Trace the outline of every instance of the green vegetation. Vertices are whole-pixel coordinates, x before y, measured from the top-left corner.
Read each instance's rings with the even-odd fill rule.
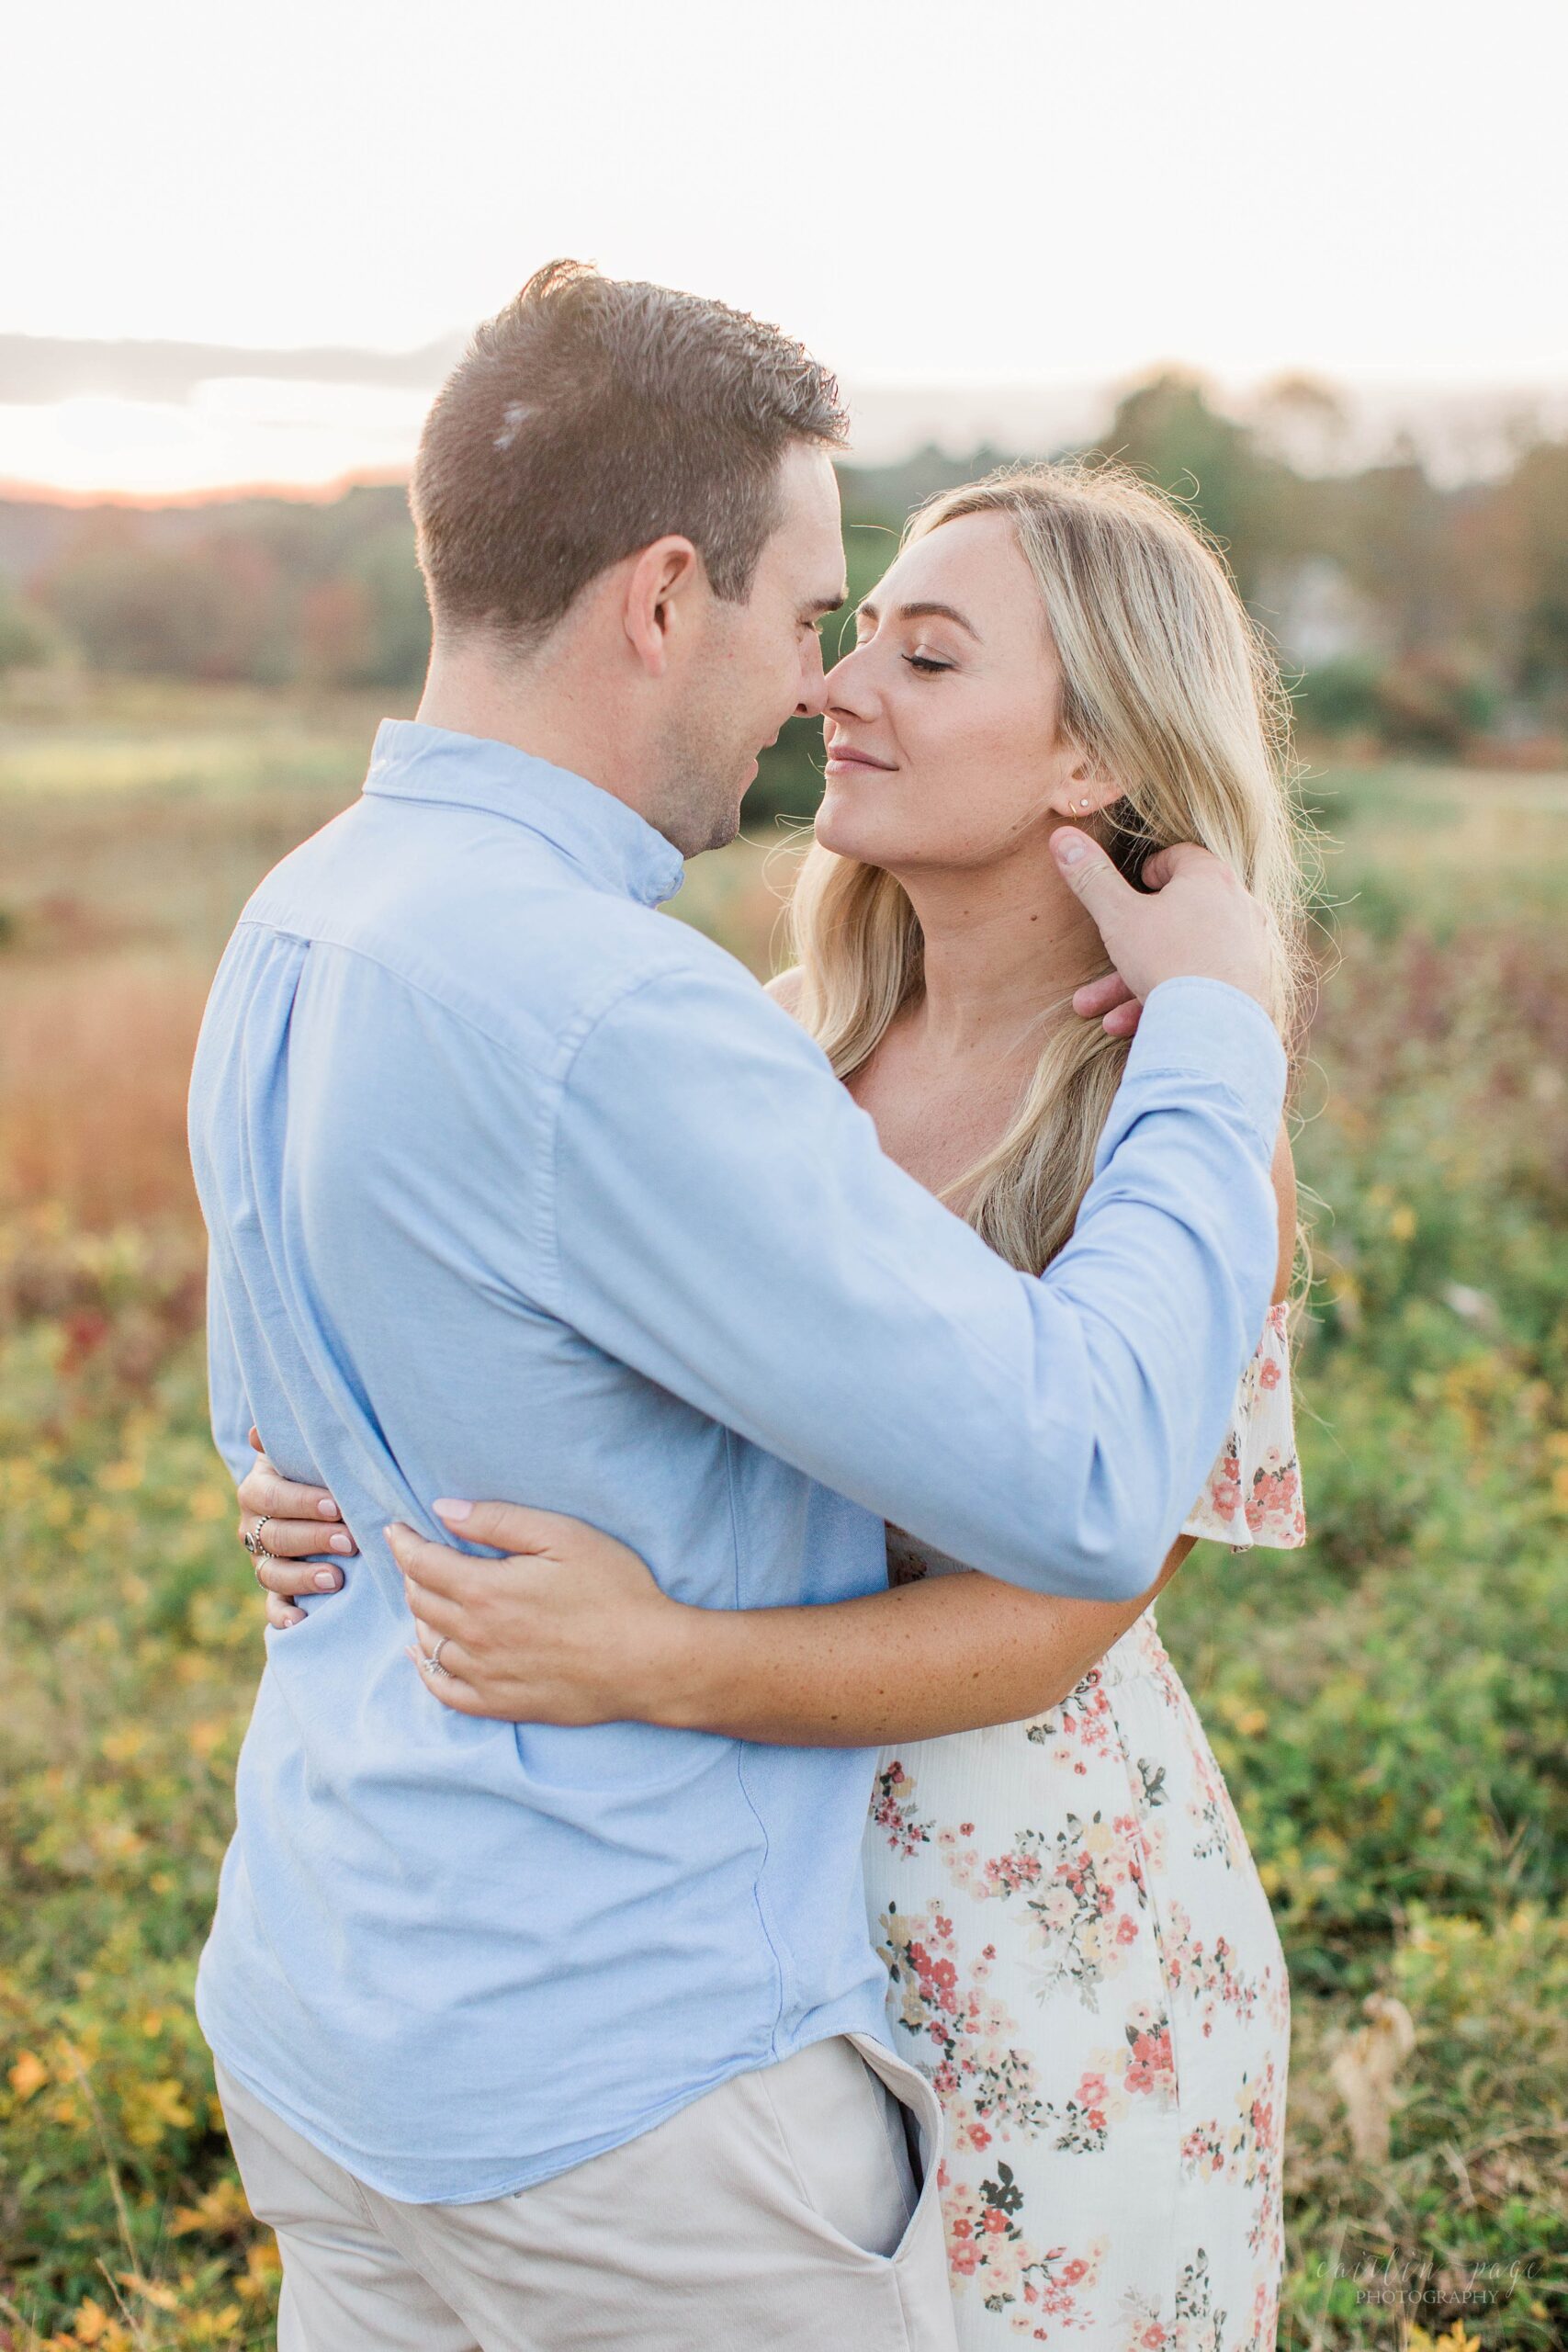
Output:
[[[1201,1546],[1161,1608],[1162,1624],[1212,1730],[1278,1908],[1295,1982],[1286,2345],[1331,2352],[1427,2345],[1551,2347],[1568,2337],[1568,1797],[1563,1576],[1568,1466],[1568,779],[1386,766],[1319,775],[1310,795],[1342,851],[1329,861],[1337,941],[1303,1089],[1299,1167],[1322,1201],[1299,1375],[1309,1548],[1243,1560]],[[260,1663],[259,1613],[205,1423],[199,1323],[202,1255],[183,1152],[185,1069],[211,961],[251,881],[357,787],[370,706],[145,684],[72,695],[31,682],[0,707],[0,811],[8,846],[0,993],[6,1113],[0,1162],[0,1547],[8,1606],[0,1668],[0,2345],[9,2352],[173,2352],[269,2342],[276,2257],[239,2197],[188,1996],[230,1819],[231,1769]],[[777,912],[765,843],[745,840],[696,868],[677,907],[761,965]]]

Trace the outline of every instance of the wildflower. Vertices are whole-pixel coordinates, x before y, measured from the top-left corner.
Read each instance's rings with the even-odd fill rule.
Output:
[[[34,2096],[50,2079],[48,2069],[34,2052],[28,2051],[22,2052],[9,2071],[8,2078],[11,2088],[17,2100],[24,2103]]]

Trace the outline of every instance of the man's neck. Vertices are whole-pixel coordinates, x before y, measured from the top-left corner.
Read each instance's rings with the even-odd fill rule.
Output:
[[[590,696],[570,663],[544,655],[502,666],[486,650],[436,647],[414,718],[421,724],[512,746],[537,759],[576,774],[647,816],[640,799],[648,783],[639,763],[629,756],[600,698]]]

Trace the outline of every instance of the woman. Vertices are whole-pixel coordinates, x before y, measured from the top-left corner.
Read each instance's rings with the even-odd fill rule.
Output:
[[[942,2193],[960,2342],[977,2352],[1013,2337],[1219,2351],[1273,2343],[1281,2255],[1280,2164],[1288,2039],[1286,1972],[1266,1901],[1215,1762],[1145,1606],[1071,1602],[1019,1591],[889,1530],[889,1592],[826,1608],[732,1613],[679,1610],[613,1538],[548,1515],[479,1506],[462,1526],[570,1571],[532,1585],[514,1624],[452,1597],[442,1548],[399,1535],[429,1687],[449,1705],[505,1716],[507,1649],[552,1638],[563,1658],[561,1721],[677,1714],[646,1697],[649,1658],[666,1658],[675,1611],[682,1644],[724,1645],[725,1706],[682,1721],[750,1738],[880,1748],[863,1860],[869,1926],[889,1970],[889,2038],[932,2078],[948,2115]],[[791,906],[797,962],[773,990],[818,1039],[890,1153],[1015,1264],[1039,1272],[1071,1236],[1134,1020],[1046,845],[1064,820],[1094,831],[1130,874],[1163,845],[1194,839],[1222,855],[1276,917],[1275,1016],[1291,1041],[1301,988],[1301,868],[1283,774],[1283,695],[1222,566],[1182,514],[1122,471],[1051,467],[991,478],[921,509],[829,683],[826,790]],[[1233,1431],[1183,1536],[1150,1574],[1157,1591],[1199,1536],[1289,1548],[1304,1537],[1291,1423],[1285,1302],[1295,1242],[1294,1182],[1283,1136],[1274,1163],[1281,1227],[1276,1303],[1239,1391]],[[325,1497],[270,1481],[265,1465],[241,1491],[273,1552],[320,1552]]]

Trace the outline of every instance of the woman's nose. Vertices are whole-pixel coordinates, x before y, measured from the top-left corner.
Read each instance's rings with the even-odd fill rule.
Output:
[[[823,706],[828,714],[840,709],[849,716],[863,718],[870,716],[874,696],[863,655],[864,648],[855,648],[838,662],[827,674],[823,687]]]

